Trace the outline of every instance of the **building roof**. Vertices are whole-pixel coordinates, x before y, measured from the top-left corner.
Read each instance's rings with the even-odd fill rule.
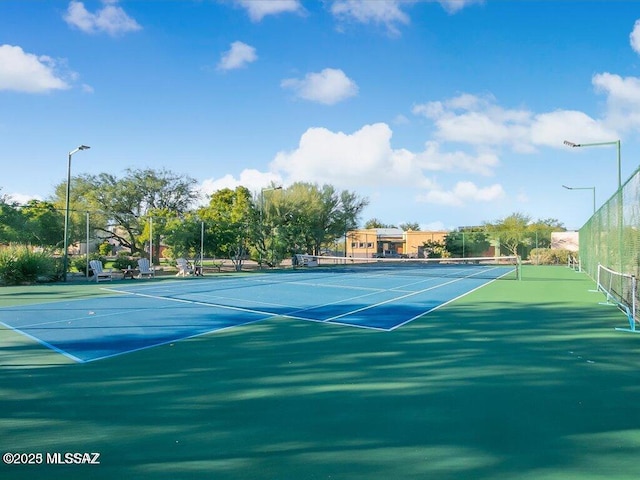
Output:
[[[398,228],[376,228],[375,230],[377,235],[379,236],[390,237],[402,237],[404,233],[402,229]]]

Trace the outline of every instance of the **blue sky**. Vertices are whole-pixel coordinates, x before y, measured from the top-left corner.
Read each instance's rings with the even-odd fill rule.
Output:
[[[588,143],[621,140],[623,182],[640,165],[640,155],[640,1],[376,0],[170,0],[4,1],[0,2],[0,193],[22,202],[29,198],[50,198],[56,184],[66,180],[67,153],[82,143],[92,147],[73,156],[72,174],[109,172],[121,176],[127,168],[163,168],[195,178],[203,194],[242,184],[256,192],[273,182],[286,186],[298,180],[329,184],[354,191],[371,201],[361,220],[375,217],[386,223],[418,222],[423,228],[449,228],[492,221],[519,211],[535,219],[556,218],[572,229],[580,227],[592,213],[592,190],[565,190],[561,186],[594,187],[598,207],[614,192],[617,185],[616,146],[569,148],[562,142]]]

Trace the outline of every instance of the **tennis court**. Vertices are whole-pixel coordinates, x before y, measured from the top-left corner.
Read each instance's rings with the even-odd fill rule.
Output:
[[[494,281],[400,327],[381,332],[379,328],[354,328],[331,322],[272,315],[255,322],[96,361],[78,363],[9,328],[0,327],[0,449],[4,452],[100,452],[100,465],[0,465],[2,479],[46,478],[219,479],[385,480],[390,478],[454,480],[533,479],[625,480],[639,478],[640,470],[639,335],[614,330],[628,322],[617,308],[598,305],[604,295],[590,292],[595,282],[565,267],[524,267],[522,281]],[[104,309],[115,308],[101,285],[67,285],[7,287],[0,290],[0,300],[7,310],[35,305],[105,300]],[[181,297],[176,285],[206,285],[195,279],[182,281],[114,282],[106,287],[131,291],[116,297],[143,301],[146,287],[165,286]],[[299,277],[290,274],[252,277],[270,279],[281,289]],[[201,308],[192,304],[174,313],[182,317]],[[172,300],[147,299],[173,308]],[[310,280],[321,271],[308,271],[304,278]],[[247,302],[254,299],[248,292],[241,297]],[[210,293],[192,291],[199,298]],[[300,307],[287,301],[286,308]]]
[[[321,268],[247,275],[223,276],[169,282],[133,283],[101,287],[108,295],[65,302],[44,303],[0,308],[0,323],[27,336],[78,362],[92,361],[259,321],[276,316],[299,320],[319,322],[386,331],[398,328],[498,278],[514,274],[514,265],[465,263],[436,265],[390,265],[378,262],[370,265],[350,264]]]

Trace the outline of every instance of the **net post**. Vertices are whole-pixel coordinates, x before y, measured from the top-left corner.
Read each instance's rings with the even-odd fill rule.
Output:
[[[629,326],[625,328],[615,328],[616,331],[622,331],[636,333],[640,333],[636,327],[637,309],[637,280],[635,275],[627,274],[610,269],[599,263],[598,268],[598,290],[606,295],[606,302],[599,302],[600,305],[614,306],[621,310],[627,318]]]
[[[636,329],[637,307],[638,292],[637,287],[637,279],[635,275],[632,275],[631,280],[631,286],[632,284],[631,293],[632,302],[631,311],[631,317],[630,321],[631,321],[632,330],[635,331]]]
[[[600,276],[601,268],[601,264],[597,264],[596,282],[596,286],[594,290],[589,290],[589,292],[594,293],[600,293],[601,291]]]

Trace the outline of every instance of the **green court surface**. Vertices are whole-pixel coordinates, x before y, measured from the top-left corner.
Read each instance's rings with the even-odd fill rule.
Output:
[[[522,281],[496,281],[397,330],[385,332],[277,317],[256,323],[90,363],[76,363],[13,331],[0,328],[0,452],[43,454],[43,465],[0,465],[0,478],[185,479],[513,479],[640,479],[640,335],[613,330],[627,325],[625,316],[615,308],[598,305],[603,295],[587,291],[595,285],[588,277],[563,267],[525,267]],[[96,286],[61,285],[0,289],[3,305],[98,294]],[[46,454],[100,452],[99,465],[46,465]]]

